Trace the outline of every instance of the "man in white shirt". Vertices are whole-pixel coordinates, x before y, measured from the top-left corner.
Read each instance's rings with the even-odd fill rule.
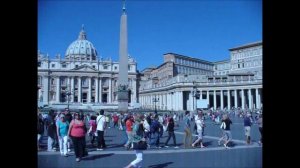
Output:
[[[97,128],[98,137],[97,142],[98,140],[98,146],[97,150],[104,150],[102,149],[107,147],[106,146],[104,138],[104,133],[106,126],[106,122],[105,118],[106,118],[104,115],[104,110],[100,110],[100,114],[97,118],[96,120]]]

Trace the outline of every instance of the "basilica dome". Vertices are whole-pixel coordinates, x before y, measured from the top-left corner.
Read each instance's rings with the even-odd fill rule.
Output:
[[[83,27],[79,34],[78,39],[70,44],[66,51],[65,56],[66,59],[85,60],[96,60],[97,56],[97,52],[95,48],[91,42],[87,40],[86,35],[86,34]]]

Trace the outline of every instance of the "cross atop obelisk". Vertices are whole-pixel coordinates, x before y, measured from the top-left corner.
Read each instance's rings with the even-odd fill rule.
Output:
[[[119,66],[118,85],[118,110],[121,112],[126,112],[128,109],[128,60],[127,33],[127,16],[125,10],[126,10],[125,5],[125,0],[123,0],[123,4],[120,27],[120,32],[119,61]]]

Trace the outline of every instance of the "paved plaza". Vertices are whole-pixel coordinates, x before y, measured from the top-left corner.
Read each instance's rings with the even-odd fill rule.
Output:
[[[176,142],[179,146],[178,150],[174,148],[172,139],[168,142],[169,147],[167,148],[163,147],[167,137],[167,131],[160,140],[161,149],[152,148],[144,151],[143,162],[143,167],[148,168],[167,168],[203,167],[201,168],[210,167],[218,168],[221,167],[252,168],[258,168],[262,167],[262,146],[258,144],[260,136],[257,125],[255,123],[251,128],[251,145],[245,145],[244,134],[243,119],[235,117],[230,117],[233,123],[231,126],[231,130],[233,141],[230,145],[230,149],[218,145],[218,140],[221,134],[220,125],[216,125],[209,119],[205,120],[206,125],[203,138],[205,148],[199,148],[183,149],[183,124],[181,120],[179,123],[179,127],[175,127]],[[76,162],[73,149],[68,157],[64,157],[60,155],[60,152],[52,152],[42,151],[38,152],[38,168],[69,168],[73,167],[78,168],[121,168],[126,166],[133,160],[135,159],[135,152],[131,150],[126,150],[122,144],[123,139],[122,135],[124,132],[112,127],[107,130],[105,137],[107,148],[102,151],[97,151],[96,148],[92,148],[88,139],[87,140],[87,147],[90,154],[82,159],[81,162]],[[43,136],[42,145],[46,151],[47,136]],[[193,134],[193,142],[195,139],[196,134]]]

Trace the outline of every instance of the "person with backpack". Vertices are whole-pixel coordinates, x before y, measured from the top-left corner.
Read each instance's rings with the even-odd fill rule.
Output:
[[[150,145],[154,145],[154,143],[157,149],[158,147],[158,149],[162,147],[159,146],[160,142],[160,124],[158,120],[158,116],[159,115],[155,114],[154,118],[150,126],[151,133],[153,137],[152,141]]]
[[[126,121],[126,134],[127,132],[128,139],[125,145],[123,146],[128,150],[130,149],[132,145],[133,133],[132,131],[134,123],[134,119],[133,116],[129,116],[129,117]]]
[[[145,132],[144,131],[143,123],[144,119],[144,116],[140,114],[138,114],[134,116],[134,120],[135,122],[133,128],[133,143],[137,144],[134,147],[135,152],[136,156],[136,159],[134,160],[128,165],[124,168],[132,168],[136,167],[140,168],[142,167],[143,155],[143,150],[145,150],[147,149],[146,141],[144,137]],[[143,149],[139,148],[143,146],[139,146],[138,143],[144,143]]]

